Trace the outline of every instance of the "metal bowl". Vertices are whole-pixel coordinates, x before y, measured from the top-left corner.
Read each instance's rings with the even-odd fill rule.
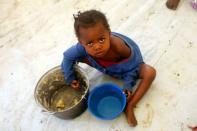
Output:
[[[41,107],[42,111],[48,113],[48,114],[52,114],[60,118],[65,119],[72,119],[78,116],[84,112],[87,108],[87,99],[89,91],[89,82],[86,74],[84,70],[78,66],[74,66],[74,72],[76,77],[80,84],[80,89],[78,90],[74,89],[67,84],[64,78],[64,75],[62,71],[60,66],[57,66],[48,71],[41,77],[36,86],[34,93],[35,100],[37,104]]]

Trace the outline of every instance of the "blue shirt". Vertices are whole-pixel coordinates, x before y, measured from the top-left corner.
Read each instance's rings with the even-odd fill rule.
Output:
[[[111,34],[120,38],[121,39],[129,46],[131,50],[131,54],[127,60],[123,62],[118,63],[107,67],[103,67],[96,62],[86,51],[84,47],[79,43],[78,43],[70,48],[63,53],[64,57],[61,65],[65,78],[65,80],[69,83],[71,83],[75,78],[73,69],[74,65],[81,61],[85,58],[90,62],[91,66],[104,73],[117,78],[120,79],[122,79],[124,82],[123,88],[130,90],[132,89],[132,88],[136,83],[136,81],[139,77],[139,69],[141,64],[144,63],[143,60],[140,50],[136,43],[126,36],[123,35],[118,33],[112,32]]]

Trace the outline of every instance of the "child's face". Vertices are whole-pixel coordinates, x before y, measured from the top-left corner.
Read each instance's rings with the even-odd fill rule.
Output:
[[[83,46],[87,52],[89,54],[93,57],[97,58],[101,58],[105,57],[105,56],[109,50],[110,46],[110,32],[104,27],[102,23],[97,23],[97,24],[91,27],[85,28],[81,27],[79,28],[79,32],[80,36],[79,41]]]

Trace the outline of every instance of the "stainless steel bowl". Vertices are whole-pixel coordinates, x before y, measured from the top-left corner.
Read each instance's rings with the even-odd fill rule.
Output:
[[[78,66],[75,66],[74,68],[76,76],[80,83],[80,90],[74,90],[77,92],[81,91],[82,92],[80,97],[78,97],[78,100],[73,104],[71,106],[64,109],[56,110],[56,108],[54,108],[53,101],[54,96],[58,96],[57,95],[60,90],[64,90],[64,88],[66,89],[68,85],[64,79],[64,76],[60,66],[57,66],[48,71],[41,77],[36,86],[34,93],[35,100],[37,104],[41,107],[42,111],[48,113],[48,114],[52,114],[60,118],[65,119],[72,119],[78,116],[84,112],[86,110],[87,106],[87,102],[89,90],[89,82],[86,74],[84,70]],[[62,100],[66,103],[72,101],[72,99],[64,99]],[[67,93],[72,97],[72,93],[66,92]]]

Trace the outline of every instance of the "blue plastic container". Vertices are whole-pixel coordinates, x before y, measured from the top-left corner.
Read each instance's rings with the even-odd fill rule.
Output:
[[[121,114],[124,109],[126,105],[126,97],[125,95],[119,86],[111,83],[104,83],[106,84],[102,84],[94,88],[90,93],[88,100],[88,108],[91,113],[98,118],[104,120],[111,120],[115,118]]]

